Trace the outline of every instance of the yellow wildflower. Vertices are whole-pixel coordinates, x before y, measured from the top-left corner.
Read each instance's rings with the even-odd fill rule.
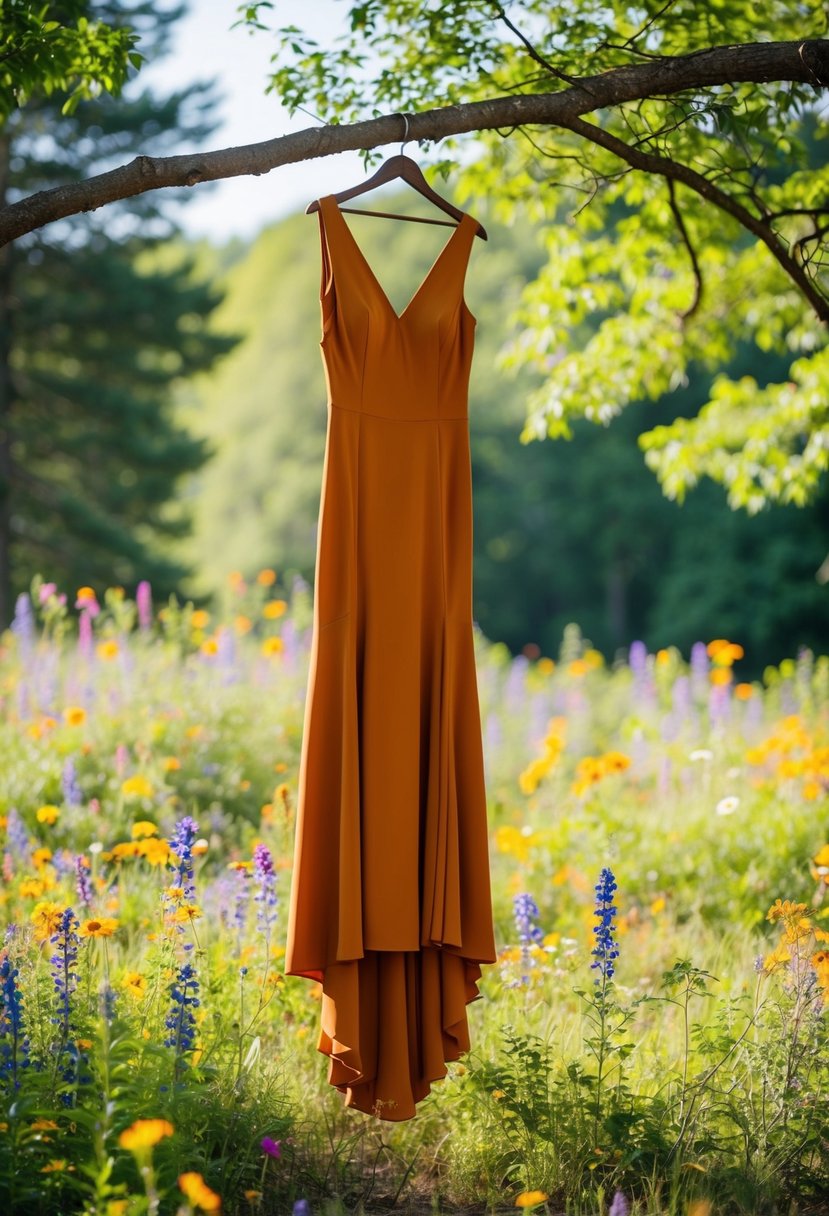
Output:
[[[287,602],[281,599],[268,601],[263,607],[262,612],[265,619],[272,620],[278,619],[284,615],[287,609]]]
[[[70,706],[64,709],[63,714],[64,721],[71,726],[76,726],[83,725],[86,719],[86,711],[83,707],[77,706]]]
[[[267,657],[274,657],[283,651],[284,647],[284,641],[279,637],[271,637],[264,640],[261,647],[261,653]]]
[[[179,1188],[193,1206],[207,1212],[221,1212],[221,1199],[219,1195],[208,1187],[201,1174],[191,1171],[179,1175],[178,1180]]]
[[[93,1040],[82,1038],[75,1041],[79,1049],[84,1050],[90,1050],[93,1046]]]
[[[46,889],[46,881],[34,878],[25,878],[19,883],[18,890],[20,898],[33,898],[38,899],[42,896]]]
[[[536,664],[536,670],[541,674],[546,676],[550,675],[554,672],[556,664],[550,657],[541,657]]]
[[[74,1170],[75,1166],[70,1164],[64,1159],[54,1159],[41,1168],[40,1172],[69,1172]]]
[[[791,960],[791,952],[781,943],[768,955],[764,958],[763,965],[764,972],[770,973]]]
[[[205,610],[200,609],[194,611],[191,616],[190,623],[193,629],[197,630],[206,628],[210,621],[210,614]]]
[[[269,587],[274,585],[277,576],[275,571],[271,568],[266,568],[259,571],[256,578],[257,583],[262,586]]]
[[[236,632],[241,635],[248,633],[252,629],[253,625],[251,618],[243,614],[237,614],[234,619],[234,627]]]
[[[133,857],[137,857],[142,855],[141,842],[135,841],[117,842],[110,852],[111,858],[120,861],[126,858]]]
[[[66,909],[66,905],[53,902],[39,902],[35,906],[30,917],[35,927],[34,934],[36,940],[44,941],[58,930],[61,917]]]
[[[53,856],[52,851],[47,847],[43,846],[35,849],[32,854],[32,861],[36,869],[40,870],[44,868],[47,863]]]
[[[783,920],[799,919],[808,909],[806,903],[797,903],[787,900],[782,900],[778,898],[769,910],[766,917],[772,923],[776,921]]]
[[[152,796],[153,792],[153,787],[145,775],[140,774],[136,774],[122,782],[121,790],[125,797],[139,797],[148,798]]]
[[[168,841],[153,837],[138,842],[138,849],[140,854],[150,865],[155,866],[165,865],[171,852]]]
[[[81,923],[77,931],[80,937],[105,937],[112,936],[120,923],[117,918],[106,917],[98,919],[88,919]]]
[[[163,770],[167,772],[178,771],[182,768],[181,762],[176,756],[168,756],[163,759],[162,764]]]
[[[113,639],[109,639],[98,644],[96,651],[99,657],[106,661],[110,661],[116,658],[119,653],[119,647],[118,642]]]
[[[217,640],[213,638],[210,638],[201,643],[200,652],[207,656],[215,656],[218,652],[218,644]]]
[[[138,1119],[131,1126],[120,1133],[119,1140],[120,1146],[133,1152],[152,1147],[166,1137],[174,1134],[174,1127],[169,1121],[162,1119]]]
[[[732,674],[729,668],[721,667],[714,667],[710,673],[710,682],[716,686],[726,686],[730,684],[732,680]]]
[[[54,825],[60,816],[60,807],[50,804],[45,804],[37,809],[36,816],[38,822],[50,825]]]
[[[194,904],[183,904],[176,909],[173,915],[173,920],[177,923],[182,923],[188,920],[192,920],[203,917],[203,912],[199,906]]]
[[[158,831],[157,825],[150,821],[142,820],[133,824],[131,831],[133,839],[156,836]]]
[[[523,1208],[536,1206],[547,1201],[548,1195],[544,1192],[537,1189],[532,1191],[523,1192],[516,1197],[514,1205]]]
[[[741,682],[735,685],[734,694],[737,699],[745,701],[750,700],[755,694],[755,689],[753,685],[749,683]]]
[[[141,973],[133,971],[128,971],[122,981],[122,985],[130,994],[134,999],[142,999],[146,993],[146,979]]]

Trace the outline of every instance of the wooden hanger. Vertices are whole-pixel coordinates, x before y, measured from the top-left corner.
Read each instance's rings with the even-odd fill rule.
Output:
[[[464,213],[430,187],[418,165],[414,160],[401,152],[385,161],[370,179],[364,182],[335,194],[334,199],[339,204],[396,179],[403,180],[431,202],[458,221],[462,219]],[[449,221],[343,207],[340,210],[360,214],[456,227]],[[319,211],[319,201],[315,200],[306,207],[306,215]],[[476,220],[476,235],[488,240],[486,230]]]

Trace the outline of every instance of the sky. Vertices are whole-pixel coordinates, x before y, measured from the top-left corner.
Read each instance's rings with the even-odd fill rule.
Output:
[[[265,94],[269,62],[275,46],[266,32],[230,28],[237,17],[238,0],[189,0],[189,14],[175,26],[172,52],[158,63],[144,66],[136,80],[163,90],[180,88],[192,81],[214,80],[223,98],[217,111],[222,122],[205,147],[215,149],[257,142],[317,124],[303,112],[290,118],[273,94]],[[265,226],[294,211],[303,210],[310,200],[354,184],[365,176],[362,162],[355,152],[273,169],[268,175],[239,177],[193,187],[194,196],[180,212],[180,222],[186,234],[223,243],[236,236],[250,239]],[[294,22],[318,34],[331,30],[345,6],[329,0],[277,0],[270,15],[264,10],[264,19],[280,25]],[[194,149],[184,144],[174,152],[185,153]]]

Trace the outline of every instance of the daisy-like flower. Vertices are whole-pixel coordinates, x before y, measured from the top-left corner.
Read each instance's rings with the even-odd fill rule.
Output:
[[[719,801],[715,808],[715,813],[719,816],[727,816],[732,814],[738,809],[740,802],[739,797],[731,795],[724,798]]]
[[[108,937],[113,935],[120,923],[118,919],[109,917],[85,920],[80,926],[78,930],[79,937]]]
[[[122,981],[122,985],[133,998],[140,1000],[146,995],[147,985],[145,976],[138,972],[132,971],[127,972]]]

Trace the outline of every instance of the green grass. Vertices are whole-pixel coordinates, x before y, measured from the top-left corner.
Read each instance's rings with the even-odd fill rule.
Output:
[[[282,973],[311,614],[307,587],[281,591],[263,582],[234,586],[226,620],[201,620],[188,605],[168,604],[150,628],[138,629],[134,603],[112,590],[93,621],[92,641],[79,644],[75,609],[47,596],[29,628],[23,606],[0,646],[0,772],[5,940],[0,963],[0,1196],[9,1212],[109,1216],[200,1211],[283,1213],[304,1198],[313,1213],[507,1211],[537,1191],[537,1211],[606,1211],[618,1190],[642,1213],[785,1212],[815,1207],[829,1192],[827,1130],[823,875],[813,860],[827,841],[829,662],[804,655],[750,687],[699,652],[691,666],[674,650],[609,666],[571,628],[556,659],[511,659],[503,648],[476,637],[489,799],[494,914],[500,962],[484,969],[480,999],[468,1007],[473,1049],[436,1084],[413,1120],[389,1124],[349,1110],[326,1082],[327,1060],[316,1050],[320,988]],[[67,1010],[61,1008],[52,973],[60,943],[48,938],[69,906],[80,924],[113,917],[112,933],[79,939]],[[606,866],[618,881],[611,927],[619,952],[612,977],[593,967],[595,886]],[[198,824],[191,893],[164,844],[189,816]],[[198,980],[192,1037],[171,988],[188,960]],[[144,1118],[166,1120],[170,1131],[144,1150],[120,1141],[123,1131]],[[252,899],[266,880],[252,865],[257,843],[275,863],[276,908]],[[513,900],[522,893],[535,900],[538,942],[522,945]],[[81,902],[75,866],[89,875],[91,904]],[[766,919],[777,899],[806,904]],[[265,1136],[280,1144],[278,1158],[262,1151]],[[771,956],[788,933],[788,953]]]

